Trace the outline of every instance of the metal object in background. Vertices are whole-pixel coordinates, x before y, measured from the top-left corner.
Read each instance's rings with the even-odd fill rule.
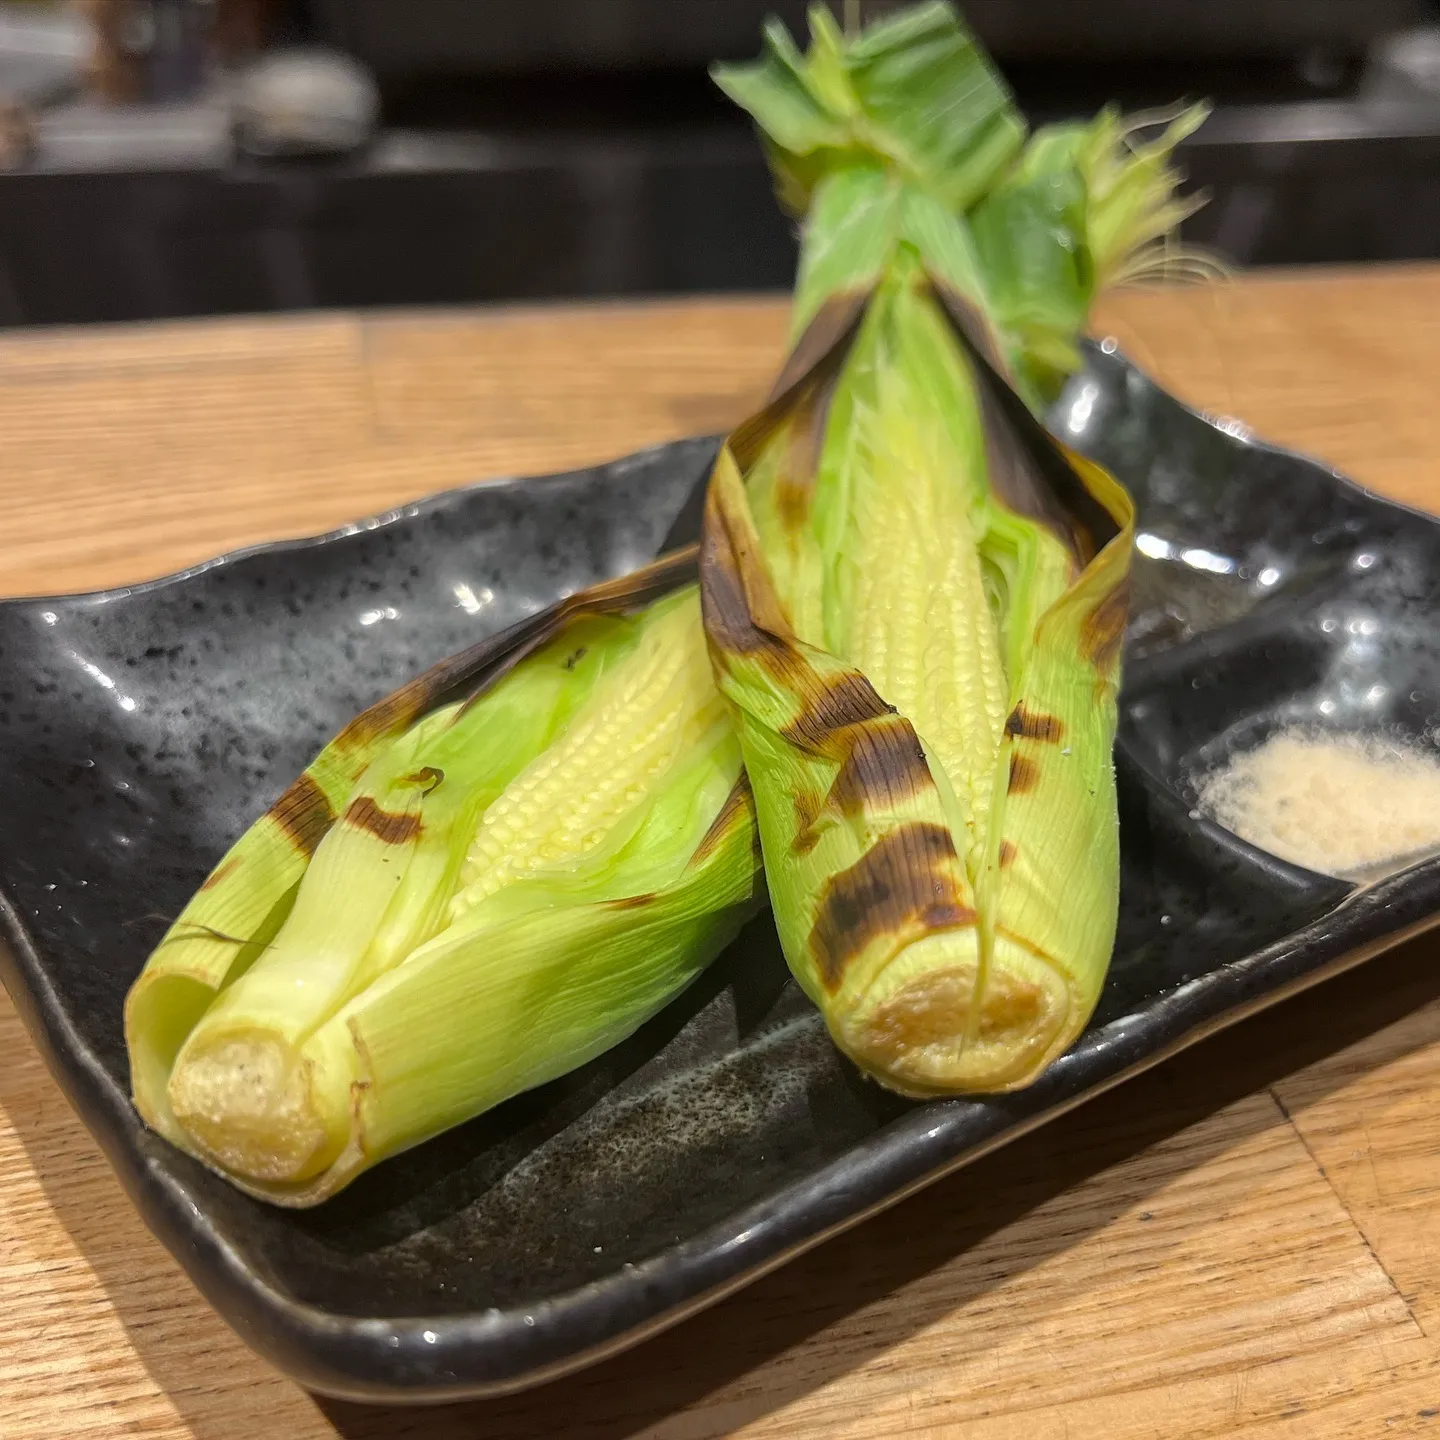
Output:
[[[1362,91],[1369,98],[1394,101],[1440,99],[1440,25],[1405,31],[1384,38],[1373,47]]]
[[[259,157],[289,157],[348,153],[360,149],[371,140],[379,117],[380,103],[378,88],[365,66],[341,52],[296,47],[260,57],[235,76],[230,91],[234,132],[237,145],[243,153]]]

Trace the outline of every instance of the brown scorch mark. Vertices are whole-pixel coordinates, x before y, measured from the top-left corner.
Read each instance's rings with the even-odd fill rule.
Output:
[[[605,902],[606,908],[614,910],[623,910],[643,908],[653,904],[658,898],[654,891],[630,896],[618,898]]]
[[[242,864],[243,856],[234,855],[222,862],[205,880],[200,887],[201,892],[209,891],[219,885],[231,875]]]
[[[724,521],[711,512],[707,515],[705,537],[702,547],[702,597],[705,627],[711,642],[723,654],[742,656],[761,656],[768,669],[782,669],[788,662],[787,647],[776,637],[761,629],[753,620],[734,548],[724,530]],[[713,500],[708,509],[714,512]]]
[[[1038,783],[1040,774],[1038,766],[1031,760],[1024,756],[1012,752],[1007,787],[1007,794],[1025,794],[1033,790]]]
[[[863,815],[880,816],[904,806],[922,792],[933,789],[934,783],[919,741],[909,721],[890,712],[850,730],[851,742],[826,796],[800,792],[793,797],[798,831],[792,848],[798,854],[807,854],[819,840],[821,816],[855,818]]]
[[[802,696],[800,712],[781,730],[781,736],[789,743],[819,754],[834,754],[833,738],[837,732],[895,713],[877,694],[867,679],[857,671],[848,671],[825,680]]]
[[[837,291],[823,302],[788,356],[771,392],[770,403],[781,402],[802,384],[826,378],[827,369],[839,369],[835,362],[848,348],[868,304],[871,291]]]
[[[1064,723],[1056,716],[1030,711],[1022,702],[1017,705],[1006,721],[1005,730],[1007,735],[1047,743],[1060,743],[1064,734]]]
[[[702,864],[719,846],[732,825],[742,822],[743,818],[753,810],[753,798],[749,778],[742,773],[731,790],[720,810],[700,841],[688,862],[689,867]]]
[[[307,857],[312,855],[335,820],[334,812],[328,799],[315,780],[307,773],[302,773],[290,786],[272,808],[269,814],[291,845]]]
[[[837,990],[850,963],[879,938],[962,928],[976,923],[976,912],[965,901],[958,876],[959,862],[949,830],[933,823],[915,822],[898,827],[876,841],[853,866],[830,877],[822,891],[809,942],[823,983],[831,991]]]
[[[897,808],[935,785],[922,748],[912,725],[900,715],[881,716],[855,732],[854,741],[833,782],[828,799],[828,805],[847,817]]]
[[[1128,575],[1101,599],[1082,624],[1080,638],[1082,653],[1102,674],[1108,674],[1116,663],[1122,647],[1130,597],[1130,579]]]
[[[818,820],[825,807],[825,799],[811,792],[795,791],[792,796],[796,825],[796,833],[791,849],[796,855],[803,856],[809,853],[820,840]]]
[[[370,796],[362,796],[353,801],[345,812],[345,822],[368,832],[385,844],[398,845],[407,843],[417,838],[422,828],[420,816],[412,814],[398,814],[384,810]]]
[[[377,739],[393,735],[404,729],[433,703],[438,688],[432,680],[430,672],[426,672],[386,697],[351,721],[332,742],[338,752],[360,751]]]

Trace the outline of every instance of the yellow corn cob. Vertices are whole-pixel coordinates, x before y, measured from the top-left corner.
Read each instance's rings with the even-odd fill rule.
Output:
[[[811,7],[811,50],[803,55],[777,23],[757,63],[717,68],[717,82],[757,120],[783,203],[804,220],[790,359],[765,410],[731,436],[712,475],[701,558],[706,628],[722,691],[732,703],[756,802],[772,905],[789,964],[846,1052],[885,1084],[915,1095],[1027,1085],[1078,1035],[1097,1001],[1111,951],[1118,900],[1118,838],[1111,756],[1133,523],[1131,503],[1112,478],[1051,442],[1032,415],[1079,364],[1078,340],[1097,289],[1144,266],[1189,204],[1176,200],[1171,151],[1205,113],[1192,108],[1147,144],[1109,110],[1092,123],[1044,128],[1029,139],[1002,83],[948,4],[927,3],[844,37],[823,5]]]
[[[732,437],[712,476],[701,565],[707,627],[723,693],[732,701],[757,805],[772,904],[790,967],[821,1010],[838,1044],[867,1071],[907,1094],[1003,1089],[1027,1083],[1078,1035],[1098,996],[1113,941],[1118,892],[1118,845],[1111,754],[1133,515],[1124,491],[1100,470],[1054,447],[968,341],[915,251],[902,245],[875,294],[850,309],[823,313],[796,352],[816,356],[758,420]],[[817,444],[814,416],[827,417]]]
[[[736,740],[708,669],[695,585],[676,588],[694,554],[566,602],[555,612],[438,670],[344,731],[297,784],[308,794],[315,775],[338,776],[307,856],[273,810],[225,858],[146,966],[126,1005],[136,1105],[150,1124],[252,1193],[289,1205],[316,1204],[376,1161],[590,1059],[635,1029],[703,969],[759,902],[753,816]],[[366,735],[368,763],[341,770],[335,747]],[[436,702],[478,673],[481,685],[466,701]]]

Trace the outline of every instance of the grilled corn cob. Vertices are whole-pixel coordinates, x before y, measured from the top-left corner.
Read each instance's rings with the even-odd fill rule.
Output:
[[[590,1059],[631,1032],[703,969],[759,903],[752,809],[735,737],[711,678],[694,584],[683,585],[634,614],[621,613],[684,573],[685,559],[572,600],[547,618],[438,670],[364,715],[327,748],[281,802],[234,847],[155,952],[130,994],[126,1015],[136,1104],[149,1124],[253,1193],[282,1204],[315,1204],[374,1162]],[[435,704],[475,675],[480,682],[468,699]]]
[[[1004,92],[946,4],[927,4],[846,42],[822,7],[814,10],[808,57],[775,27],[761,63],[720,71],[720,84],[758,119],[783,200],[805,217],[792,356],[766,409],[729,438],[710,481],[701,564],[706,629],[721,689],[732,704],[755,797],[772,906],[788,962],[846,1054],[883,1083],[911,1095],[1010,1089],[1029,1083],[1076,1038],[1096,1003],[1110,957],[1118,903],[1118,827],[1111,755],[1133,528],[1131,501],[1109,475],[1051,441],[1020,398],[1037,406],[1078,363],[1076,341],[1098,285],[1129,267],[1178,216],[1169,151],[1204,112],[1187,112],[1153,145],[1129,151],[1115,116],[1023,137]]]

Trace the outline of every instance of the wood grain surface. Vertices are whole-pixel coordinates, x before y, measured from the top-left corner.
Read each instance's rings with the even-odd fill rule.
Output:
[[[1440,1432],[1440,940],[1427,938],[1223,1035],[814,1252],[637,1351],[535,1393],[438,1411],[383,1410],[314,1400],[249,1354],[136,1219],[96,1148],[48,1078],[7,1002],[0,1005],[0,1438],[146,1435],[173,1440],[498,1440],[745,1437],[975,1437],[979,1440],[1150,1440],[1218,1436],[1311,1440]],[[781,302],[742,301],[260,320],[0,337],[0,591],[18,595],[114,585],[162,573],[238,545],[315,530],[475,477],[579,464],[737,420],[764,390],[784,342]],[[1386,494],[1440,510],[1440,266],[1247,278],[1215,289],[1120,294],[1096,323],[1172,390],[1208,411],[1241,417],[1262,435],[1315,453]]]

